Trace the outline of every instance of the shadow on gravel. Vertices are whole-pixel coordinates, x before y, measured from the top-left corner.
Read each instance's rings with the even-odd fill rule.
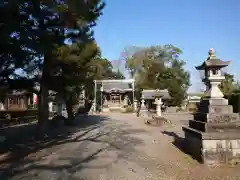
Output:
[[[5,142],[0,143],[0,179],[2,180],[1,174],[9,169],[10,170],[14,167],[15,162],[19,161],[30,154],[40,151],[43,149],[48,148],[73,141],[75,140],[70,138],[73,134],[82,129],[87,129],[86,133],[87,133],[99,127],[103,121],[107,120],[107,117],[95,116],[87,116],[83,118],[79,117],[74,120],[74,125],[70,126],[63,126],[49,127],[43,134],[38,132],[38,124],[36,123],[19,126],[11,127],[0,130],[0,135],[4,135],[6,138]],[[84,134],[80,135],[84,136]]]
[[[190,156],[194,159],[196,160],[200,163],[202,162],[198,159],[195,159],[196,158],[192,156],[188,150],[188,147],[186,143],[185,139],[179,136],[174,132],[167,131],[163,131],[160,133],[173,137],[174,139],[172,143],[172,144],[184,153]]]
[[[32,130],[33,134],[26,133],[19,138],[15,139],[14,144],[10,141],[6,144],[10,153],[11,158],[1,161],[0,162],[2,167],[0,173],[0,180],[17,179],[65,179],[78,179],[74,175],[84,168],[107,168],[120,159],[129,159],[128,153],[133,153],[139,150],[135,147],[143,142],[141,139],[134,136],[136,134],[145,132],[144,130],[131,128],[127,125],[121,125],[120,128],[114,125],[108,127],[102,126],[102,122],[110,120],[109,118],[101,116],[88,116],[88,118],[84,120],[76,120],[76,125],[72,127],[59,127],[48,132],[46,137],[39,138],[36,131]],[[75,149],[64,150],[58,157],[50,162],[44,163],[46,157],[50,155],[54,157],[55,152],[59,149],[59,145],[64,145],[66,149],[72,145]],[[98,158],[104,159],[103,163],[91,163]],[[73,136],[77,131],[78,135]],[[115,120],[111,120],[113,125]]]

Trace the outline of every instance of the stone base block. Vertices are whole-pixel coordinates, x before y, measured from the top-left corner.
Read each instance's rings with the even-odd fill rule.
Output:
[[[239,114],[237,113],[200,113],[198,112],[194,114],[194,120],[199,121],[207,122],[212,123],[226,123],[235,122],[239,122]]]
[[[207,165],[211,165],[230,164],[232,165],[240,163],[240,131],[238,132],[232,133],[204,133],[188,127],[183,127],[183,130],[185,134],[186,148],[187,153],[189,153],[194,158]]]
[[[225,122],[219,123],[207,123],[202,121],[190,120],[189,121],[189,127],[203,132],[231,132],[235,132],[240,130],[240,121],[236,122],[224,123]]]
[[[108,108],[104,108],[103,107],[102,112],[110,112],[110,109]]]
[[[232,105],[216,105],[206,106],[200,105],[198,111],[208,113],[233,113],[233,109]]]

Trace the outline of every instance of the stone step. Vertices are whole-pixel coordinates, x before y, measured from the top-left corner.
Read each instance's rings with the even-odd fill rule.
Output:
[[[239,121],[239,114],[237,113],[195,113],[194,116],[194,120],[198,121],[207,122],[217,123],[226,122],[224,123],[230,122],[234,122]]]
[[[205,106],[220,105],[228,105],[228,100],[223,98],[218,98],[220,99],[204,99],[198,104],[201,106]]]
[[[209,123],[200,121],[190,120],[189,123],[189,127],[200,131],[203,132],[232,132],[239,131],[240,133],[240,121],[238,122],[221,123]]]
[[[202,106],[200,105],[198,110],[199,112],[212,113],[233,113],[233,109],[232,105],[216,105],[206,106]]]

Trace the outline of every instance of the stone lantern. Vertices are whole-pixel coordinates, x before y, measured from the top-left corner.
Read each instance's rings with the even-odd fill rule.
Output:
[[[138,116],[142,116],[143,117],[147,116],[147,111],[148,111],[145,105],[145,98],[143,94],[142,93],[141,99],[141,103],[139,111]]]
[[[202,65],[196,67],[197,70],[202,71],[202,76],[203,74],[202,80],[206,86],[206,88],[205,95],[210,98],[223,98],[224,95],[223,94],[219,88],[219,86],[224,79],[225,79],[224,75],[221,70],[223,68],[229,65],[230,63],[230,61],[225,62],[216,57],[215,52],[213,48],[212,47],[209,51],[209,56],[206,61],[204,61]]]
[[[218,87],[219,84],[224,80],[224,76],[221,71],[221,69],[229,65],[230,61],[223,61],[217,58],[213,49],[210,49],[208,59],[200,66],[195,68],[204,72],[203,82],[205,83],[207,87],[205,93],[208,98],[202,98],[199,104],[198,110],[194,115],[194,119],[189,121],[189,126],[183,128],[183,132],[184,130],[187,151],[195,158],[208,165],[217,165],[223,163],[231,163],[240,162],[240,158],[239,154],[240,150],[240,130],[239,126],[240,122],[238,113],[234,113],[232,105],[228,105],[228,100],[224,98],[222,93]]]
[[[157,117],[162,116],[161,107],[162,103],[162,99],[163,95],[161,91],[157,89],[153,94],[153,99],[154,97],[155,101],[154,103],[156,104],[156,115]]]

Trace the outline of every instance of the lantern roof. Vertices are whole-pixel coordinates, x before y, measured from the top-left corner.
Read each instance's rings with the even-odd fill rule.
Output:
[[[221,59],[217,58],[215,54],[215,51],[212,47],[209,51],[208,55],[209,53],[209,55],[207,59],[208,60],[205,60],[202,64],[202,65],[195,67],[197,70],[202,70],[207,68],[216,67],[222,68],[227,66],[232,62],[230,61],[222,61]]]

